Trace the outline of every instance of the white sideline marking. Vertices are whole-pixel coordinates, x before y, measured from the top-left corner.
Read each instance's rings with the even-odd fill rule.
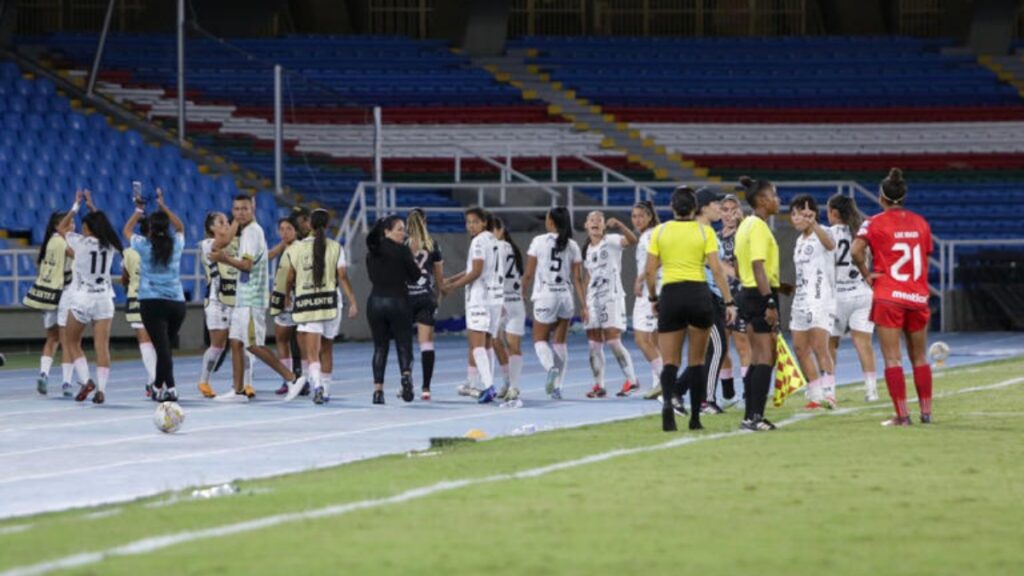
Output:
[[[98,563],[107,558],[145,554],[184,543],[244,533],[294,522],[340,516],[353,512],[413,501],[437,494],[473,486],[512,480],[535,478],[556,472],[627,456],[664,450],[695,443],[751,433],[743,430],[700,436],[689,436],[654,445],[614,450],[513,473],[501,474],[481,478],[446,481],[405,491],[390,497],[333,505],[310,511],[279,514],[242,522],[199,530],[145,538],[99,552],[77,554],[54,560],[13,568],[3,572],[0,576],[36,576],[56,570],[75,568]],[[942,397],[1004,388],[1024,382],[1024,376],[989,385],[973,387],[935,396]],[[782,427],[816,417],[819,413],[795,414],[775,425]],[[863,406],[846,409],[849,414],[877,406]]]
[[[26,531],[32,528],[33,524],[22,524],[18,525],[13,525],[4,527],[0,527],[0,535],[4,535],[18,533]]]

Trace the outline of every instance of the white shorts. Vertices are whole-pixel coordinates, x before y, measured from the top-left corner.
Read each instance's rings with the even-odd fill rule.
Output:
[[[246,348],[257,346],[264,346],[266,333],[266,309],[237,306],[233,308],[229,335],[229,339],[243,342]]]
[[[520,300],[516,301],[507,302],[503,305],[500,326],[507,334],[522,337],[525,333],[526,312],[524,303]]]
[[[70,304],[70,311],[78,322],[84,324],[89,324],[96,321],[113,319],[115,310],[113,299],[107,291],[94,292],[78,291],[73,294]]]
[[[335,339],[339,332],[342,319],[342,312],[340,308],[335,318],[329,320],[301,323],[297,324],[297,331],[303,333],[319,334],[323,338],[331,340]]]
[[[233,307],[225,305],[217,301],[212,301],[207,303],[204,311],[207,329],[209,331],[224,331],[229,330],[232,322]]]
[[[66,326],[67,322],[67,316],[70,309],[71,297],[71,290],[66,288],[62,293],[58,306],[56,320],[58,326],[62,328]]]
[[[291,312],[284,311],[273,317],[274,322],[276,326],[285,327],[294,327],[298,324],[293,320]]]
[[[49,330],[54,327],[59,325],[58,322],[58,310],[43,311],[43,325],[45,330]]]
[[[800,305],[794,304],[791,312],[790,329],[793,331],[808,331],[814,328],[821,329],[831,333],[835,323],[835,310],[834,305],[820,304],[810,306],[802,304]]]
[[[600,300],[591,300],[587,301],[588,321],[584,327],[585,330],[608,329],[616,329],[622,332],[626,331],[626,317],[625,296],[621,296]]]
[[[635,298],[632,320],[633,330],[637,332],[654,333],[658,331],[658,316],[654,311],[652,303],[648,300],[646,296],[640,296]]]
[[[872,306],[872,294],[867,294],[864,296],[845,300],[841,299],[837,302],[835,318],[835,322],[832,328],[832,337],[842,337],[849,330],[871,334],[874,330],[874,323],[869,319]]]
[[[560,295],[538,299],[534,301],[534,306],[533,315],[536,322],[547,325],[553,324],[560,320],[571,319],[575,312],[574,304],[572,294],[565,293]]]
[[[466,326],[468,330],[488,333],[493,337],[497,336],[500,325],[502,306],[498,305],[473,305],[466,308]]]

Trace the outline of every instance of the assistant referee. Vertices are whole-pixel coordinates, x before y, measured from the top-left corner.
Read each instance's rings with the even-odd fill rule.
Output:
[[[764,417],[767,398],[771,385],[775,346],[774,332],[778,327],[779,257],[779,246],[766,220],[779,211],[780,201],[775,187],[771,182],[743,177],[739,181],[745,189],[747,201],[754,211],[754,217],[744,219],[736,233],[735,248],[739,278],[743,288],[739,299],[741,318],[747,323],[752,352],[751,364],[745,384],[746,396],[746,413],[740,428],[756,431],[774,430],[775,426]]]
[[[681,358],[681,349],[688,335],[690,340],[685,385],[689,389],[691,406],[689,426],[691,430],[701,430],[700,411],[704,388],[704,361],[710,329],[715,315],[711,292],[706,281],[705,264],[710,267],[718,287],[724,296],[728,318],[735,319],[736,310],[718,254],[718,240],[712,228],[694,220],[697,204],[696,193],[690,187],[680,187],[673,192],[671,203],[675,218],[655,228],[649,245],[645,276],[649,291],[649,299],[656,308],[658,314],[659,348],[665,364],[661,372],[663,431],[676,431],[673,398],[682,394],[682,389],[677,390],[676,379]],[[663,285],[659,298],[657,288],[657,271],[660,266],[663,272]]]

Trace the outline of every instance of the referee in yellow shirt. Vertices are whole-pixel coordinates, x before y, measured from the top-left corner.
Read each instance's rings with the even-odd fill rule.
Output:
[[[746,396],[746,413],[740,428],[755,431],[771,431],[776,427],[764,417],[767,398],[771,385],[775,346],[774,332],[778,327],[779,257],[778,244],[766,220],[779,211],[780,201],[775,187],[771,182],[743,177],[739,181],[746,191],[746,199],[754,212],[754,217],[746,218],[741,224],[735,236],[735,251],[739,278],[743,288],[739,298],[741,318],[747,323],[752,352],[751,364],[745,384]]]
[[[672,194],[671,203],[675,218],[656,227],[649,244],[645,278],[649,289],[649,298],[658,313],[658,343],[664,364],[660,377],[663,403],[663,431],[675,431],[676,426],[672,402],[674,396],[682,396],[683,390],[676,390],[676,379],[681,359],[682,346],[689,335],[686,386],[690,392],[691,408],[689,430],[701,430],[700,411],[704,388],[704,363],[710,328],[714,322],[715,308],[705,274],[705,264],[711,268],[715,282],[724,297],[728,322],[735,320],[737,312],[718,253],[717,237],[712,228],[694,220],[697,204],[696,193],[690,187],[680,187]],[[659,266],[663,273],[663,285],[659,298],[657,288],[657,273]]]

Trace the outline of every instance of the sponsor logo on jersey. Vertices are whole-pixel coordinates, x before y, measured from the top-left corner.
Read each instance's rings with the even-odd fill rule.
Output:
[[[929,300],[928,296],[915,293],[908,293],[901,291],[895,290],[890,294],[894,299],[907,301],[919,304],[926,304]]]

